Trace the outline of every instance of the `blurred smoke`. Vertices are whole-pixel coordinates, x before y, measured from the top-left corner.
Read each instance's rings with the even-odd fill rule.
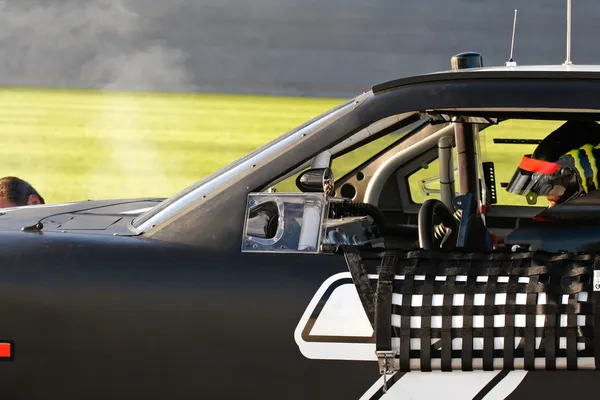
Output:
[[[62,0],[42,1],[10,0],[0,2],[0,83],[15,86],[33,86],[155,91],[190,91],[196,89],[184,65],[187,56],[179,49],[170,47],[160,41],[150,39],[147,33],[152,21],[135,12],[127,0]],[[139,105],[133,98],[125,96],[105,96],[100,99],[98,110],[81,130],[94,135],[97,142],[102,143],[110,157],[85,176],[81,186],[87,188],[87,198],[96,199],[106,197],[107,182],[116,187],[125,188],[125,194],[143,196],[150,182],[154,188],[164,187],[165,177],[157,157],[157,152],[145,135],[146,128]],[[75,152],[100,150],[100,149],[71,149]],[[139,181],[140,169],[148,179]]]
[[[70,0],[37,2],[20,0],[0,1],[0,47],[2,54],[0,65],[0,83],[13,85],[54,86],[89,88],[117,88],[126,90],[173,91],[186,91],[194,89],[191,78],[184,66],[186,55],[179,49],[169,47],[162,42],[150,39],[148,33],[152,20],[143,18],[130,7],[127,0]]]
[[[483,53],[485,66],[503,65],[509,56],[514,9],[519,9],[514,58],[520,64],[561,64],[565,59],[566,0],[463,0],[375,1],[353,0],[166,0],[162,1],[140,0],[5,0],[4,9],[0,13],[0,83],[63,86],[67,87],[122,84],[130,88],[144,88],[151,82],[151,90],[197,88],[202,91],[320,96],[351,97],[382,81],[450,68],[450,56],[463,51],[477,51]],[[573,4],[573,63],[598,63],[600,41],[596,40],[600,15],[600,3],[596,0],[579,0]],[[139,66],[126,71],[117,71],[124,61],[123,56],[129,65]]]
[[[82,183],[88,199],[125,198],[168,196],[172,194],[163,192],[168,186],[168,177],[159,158],[159,151],[150,141],[147,134],[151,129],[144,117],[148,113],[136,100],[129,95],[112,97],[106,96],[101,109],[89,126],[96,135],[96,140],[104,145],[106,153],[110,154],[110,158],[96,166],[95,170],[89,171]],[[168,125],[170,118],[166,115],[163,122]],[[86,151],[96,151],[89,147]],[[170,160],[171,164],[178,160]]]

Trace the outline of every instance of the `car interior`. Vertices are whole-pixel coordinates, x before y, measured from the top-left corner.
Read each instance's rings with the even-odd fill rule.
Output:
[[[575,251],[588,250],[600,243],[600,236],[591,228],[587,231],[580,227],[591,219],[581,218],[573,224],[573,205],[567,203],[553,208],[553,214],[547,212],[548,204],[544,197],[536,199],[506,192],[508,183],[524,155],[531,154],[540,141],[566,121],[575,118],[593,119],[590,114],[553,112],[525,113],[518,111],[488,112],[474,111],[436,110],[400,115],[379,123],[377,127],[356,133],[353,137],[318,155],[301,171],[295,171],[254,196],[262,196],[267,200],[295,194],[323,194],[323,204],[314,217],[319,221],[312,224],[315,240],[305,250],[316,252],[334,252],[342,245],[406,249],[485,251],[515,251],[524,250]],[[266,251],[265,247],[252,247],[254,238],[276,237],[277,227],[291,229],[292,224],[277,213],[261,213],[256,198],[248,203],[246,226],[253,224],[252,236],[245,230],[243,251]],[[308,228],[308,220],[299,213],[295,225],[299,236]],[[269,251],[300,251],[297,246],[273,244]],[[284,213],[285,204],[278,209]],[[257,215],[261,221],[256,227]]]

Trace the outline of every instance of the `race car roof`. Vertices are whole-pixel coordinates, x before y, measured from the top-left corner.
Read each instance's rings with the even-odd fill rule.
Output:
[[[544,66],[523,66],[509,67],[501,66],[476,68],[457,71],[443,71],[402,78],[382,83],[372,87],[373,93],[378,93],[386,90],[398,88],[404,86],[422,83],[430,83],[459,80],[498,79],[529,79],[533,78],[538,79],[600,79],[600,65],[548,65]]]

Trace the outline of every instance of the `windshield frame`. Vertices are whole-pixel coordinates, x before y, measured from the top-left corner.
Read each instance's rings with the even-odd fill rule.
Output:
[[[362,99],[368,97],[368,92],[358,96],[340,104],[267,143],[250,153],[242,157],[168,198],[137,217],[131,221],[131,228],[138,234],[142,233],[177,213],[191,203],[206,196],[200,193],[210,192],[211,187],[217,187],[223,182],[252,169],[264,157],[283,152],[289,146],[306,136],[324,128],[350,112],[360,103]]]

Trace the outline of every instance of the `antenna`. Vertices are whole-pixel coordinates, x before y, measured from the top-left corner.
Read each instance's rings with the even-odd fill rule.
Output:
[[[515,8],[513,27],[512,38],[511,45],[510,58],[505,64],[505,66],[517,66],[517,64],[513,59],[513,55],[515,39],[516,24],[517,18],[517,14],[518,10],[516,9]]]
[[[567,57],[563,65],[572,65],[571,56],[571,22],[572,18],[571,13],[571,0],[567,0],[567,53],[566,55]]]

